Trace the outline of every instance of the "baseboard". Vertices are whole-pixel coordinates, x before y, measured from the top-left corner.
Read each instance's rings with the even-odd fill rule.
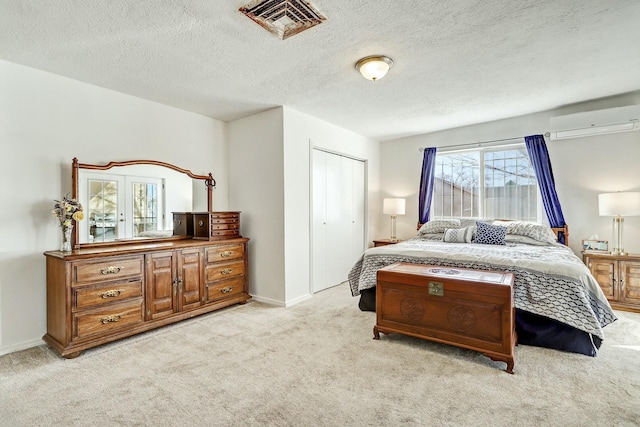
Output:
[[[301,302],[311,299],[313,296],[311,293],[307,294],[289,301],[288,301],[285,303],[285,307],[290,307],[295,305]]]
[[[312,298],[314,296],[311,294],[307,294],[289,301],[283,302],[279,300],[276,300],[255,295],[251,295],[252,299],[251,300],[271,305],[276,306],[288,308],[301,302]]]
[[[286,307],[285,303],[281,301],[263,297],[251,294],[251,300],[248,301],[255,301],[271,305],[282,307]]]
[[[38,339],[32,340],[23,342],[8,346],[4,346],[0,347],[0,356],[11,353],[39,346],[45,344],[44,340]]]

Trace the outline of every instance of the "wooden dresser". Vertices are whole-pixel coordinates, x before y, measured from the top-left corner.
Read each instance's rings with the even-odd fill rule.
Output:
[[[640,312],[640,255],[615,255],[608,253],[599,253],[583,252],[583,260],[598,283],[609,301],[612,308],[616,309],[636,312]]]
[[[189,239],[147,243],[135,243],[97,248],[75,250],[69,253],[54,251],[45,252],[47,276],[47,332],[43,339],[65,358],[77,357],[84,350],[142,332],[238,303],[244,303],[251,298],[248,292],[248,274],[247,237],[226,240],[210,241]]]

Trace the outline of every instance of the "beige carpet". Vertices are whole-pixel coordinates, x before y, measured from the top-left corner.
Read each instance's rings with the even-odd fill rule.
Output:
[[[618,312],[619,320],[605,329],[606,339],[597,358],[527,346],[517,346],[515,376],[503,372],[504,363],[494,362],[475,352],[399,335],[383,336],[379,342],[371,338],[376,314],[360,312],[346,284],[316,294],[314,298],[287,310],[255,302],[233,307],[92,350],[73,360],[60,359],[46,345],[0,357],[0,426],[243,426],[264,425],[287,426],[405,426],[636,426],[640,424],[640,314]]]

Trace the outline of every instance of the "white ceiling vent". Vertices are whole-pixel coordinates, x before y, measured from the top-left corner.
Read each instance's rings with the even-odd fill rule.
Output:
[[[573,114],[563,116],[553,117],[550,120],[551,140],[557,140],[605,134],[640,130],[640,105],[632,105],[628,106],[606,109]]]
[[[319,11],[310,2],[302,0],[257,0],[243,6],[238,10],[264,28],[273,33],[283,40],[294,35],[319,24],[325,21],[326,17]]]

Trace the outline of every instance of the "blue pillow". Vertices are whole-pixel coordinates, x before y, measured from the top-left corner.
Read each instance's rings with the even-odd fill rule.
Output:
[[[473,243],[483,244],[498,245],[505,245],[506,227],[488,224],[488,223],[477,221],[477,230],[475,239]]]

